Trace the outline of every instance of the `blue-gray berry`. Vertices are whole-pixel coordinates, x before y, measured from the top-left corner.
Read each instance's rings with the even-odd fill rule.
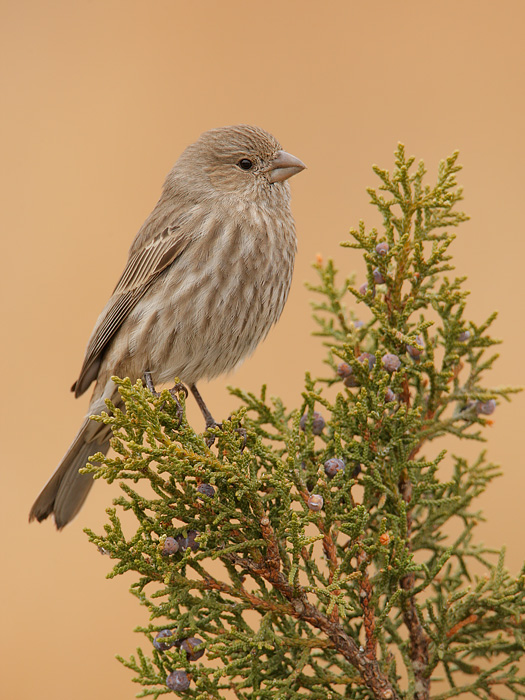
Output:
[[[182,535],[177,537],[178,544],[181,551],[185,551],[188,547],[189,548],[194,551],[199,550],[199,544],[196,540],[200,533],[196,531],[190,530],[188,533],[187,537],[183,537]]]
[[[215,495],[215,489],[212,485],[205,483],[201,483],[197,488],[197,492],[204,495],[210,497],[208,498],[213,498]]]
[[[337,369],[337,373],[341,378],[345,379],[350,376],[353,372],[353,368],[351,366],[344,362],[343,362],[338,365]]]
[[[392,389],[388,387],[385,393],[385,402],[388,403],[395,401],[397,399],[396,395],[392,390]]]
[[[382,358],[382,362],[384,367],[387,371],[391,373],[396,371],[400,368],[401,364],[401,360],[397,355],[390,353],[386,353]]]
[[[418,360],[423,352],[420,349],[410,345],[406,345],[406,350],[409,355],[414,359]],[[415,341],[418,345],[422,346],[424,345],[424,341],[421,335],[415,337]]]
[[[476,404],[476,410],[478,414],[487,415],[491,415],[495,410],[497,405],[495,399],[491,399],[485,402],[477,401]]]
[[[168,556],[177,553],[179,550],[179,545],[175,538],[171,537],[166,537],[163,545],[162,552],[161,552],[163,556]]]
[[[175,692],[183,692],[189,689],[190,684],[190,680],[187,673],[182,670],[177,670],[171,672],[166,679],[166,684],[169,689]]]
[[[382,284],[384,283],[384,279],[379,269],[377,268],[376,267],[373,271],[373,278],[375,283],[378,284]]]
[[[350,374],[350,375],[346,377],[344,381],[344,385],[348,387],[353,388],[360,386],[358,379],[352,374]]]
[[[324,500],[322,496],[317,494],[314,494],[309,497],[308,502],[308,508],[313,511],[319,511],[323,508]]]
[[[320,435],[324,428],[326,423],[322,415],[318,412],[314,410],[312,418],[312,431],[314,435]],[[304,413],[300,420],[300,429],[305,430],[308,418],[308,414]]]
[[[464,342],[468,340],[469,339],[471,335],[469,331],[467,330],[465,331],[464,331],[459,335],[458,339],[460,342]]]
[[[333,457],[335,458],[330,458],[324,462],[324,470],[326,474],[329,478],[333,478],[338,472],[345,469],[345,463],[342,459]]]
[[[186,652],[189,661],[195,661],[202,657],[205,653],[204,644],[203,640],[195,637],[191,637],[183,640],[180,645],[180,649]]]
[[[387,254],[389,250],[389,244],[385,242],[380,242],[382,243],[377,244],[375,249],[377,254],[383,256]]]
[[[164,651],[176,645],[176,641],[174,638],[175,630],[165,629],[158,633],[153,641],[153,646],[158,650]],[[166,638],[171,638],[171,641],[161,641]]]
[[[366,295],[369,289],[367,284],[365,282],[359,289],[359,293],[364,296]],[[374,288],[371,289],[372,298],[374,298],[376,293]]]
[[[372,354],[367,352],[363,352],[358,358],[358,361],[362,364],[368,363],[369,370],[371,370],[375,364],[376,360],[376,356]]]

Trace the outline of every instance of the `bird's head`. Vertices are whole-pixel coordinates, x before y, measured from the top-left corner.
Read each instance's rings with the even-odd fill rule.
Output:
[[[243,197],[253,198],[263,194],[270,195],[273,188],[280,190],[287,187],[284,181],[306,168],[302,161],[281,149],[279,142],[269,133],[258,127],[247,125],[237,125],[213,129],[203,133],[197,141],[186,149],[173,170],[183,168],[192,181],[188,185],[195,187],[198,180],[201,186],[210,187],[215,193]]]

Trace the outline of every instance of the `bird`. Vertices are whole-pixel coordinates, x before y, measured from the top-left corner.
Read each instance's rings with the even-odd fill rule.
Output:
[[[280,317],[290,289],[297,246],[295,223],[291,212],[289,178],[305,169],[305,163],[282,149],[276,138],[259,127],[243,124],[209,129],[184,150],[166,177],[160,199],[136,235],[129,250],[126,266],[111,296],[97,320],[87,345],[84,361],[72,390],[78,398],[95,382],[89,408],[75,438],[30,510],[29,520],[42,521],[52,514],[59,531],[77,515],[93,484],[92,474],[79,474],[91,455],[108,452],[111,434],[108,426],[89,419],[105,410],[107,398],[119,405],[119,394],[111,376],[128,377],[134,382],[145,376],[151,385],[170,382],[176,377],[193,392],[208,427],[216,424],[197,387],[197,382],[213,379],[234,369],[254,351]]]

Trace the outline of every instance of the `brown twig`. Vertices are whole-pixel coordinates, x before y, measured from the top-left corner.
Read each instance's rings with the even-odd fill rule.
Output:
[[[413,663],[413,670],[416,681],[414,695],[414,700],[430,700],[430,679],[425,675],[429,664],[429,639],[421,623],[413,597],[408,597],[404,604],[403,615],[403,621],[408,630],[410,643],[409,656]],[[412,485],[408,477],[407,471],[405,468],[399,483],[399,489],[405,503],[409,505],[412,498]],[[414,572],[401,578],[400,585],[403,590],[410,591],[414,588],[415,580]],[[407,508],[407,539],[409,548],[412,528],[412,515],[411,510]]]
[[[267,558],[259,564],[234,553],[230,553],[224,556],[233,564],[256,576],[261,576],[283,595],[288,604],[279,604],[262,599],[242,589],[241,594],[254,609],[274,610],[305,621],[323,632],[332,642],[335,647],[358,671],[364,683],[374,694],[378,700],[399,700],[397,693],[387,677],[383,674],[376,659],[369,657],[365,650],[361,649],[352,638],[348,636],[338,621],[334,621],[324,615],[310,603],[303,592],[297,592],[288,582],[283,573],[274,565],[269,567]],[[227,586],[227,591],[222,588],[225,584],[211,580],[209,585],[232,595],[234,590]],[[267,535],[275,537],[274,532],[266,529]]]
[[[329,562],[329,585],[333,583],[334,575],[338,565],[335,543],[334,542],[330,530],[325,533],[325,524],[321,520],[320,525],[320,530],[324,533],[323,542],[323,549],[328,562]],[[337,605],[334,605],[330,617],[333,622],[337,622],[339,618]],[[334,595],[338,595],[340,591],[337,590],[333,591]]]
[[[446,636],[449,638],[451,637],[459,631],[465,626],[478,620],[478,615],[472,613],[471,615],[457,623],[447,632]]]
[[[375,615],[371,605],[371,600],[373,591],[367,571],[364,568],[360,581],[360,590],[359,597],[362,609],[366,640],[365,651],[369,659],[376,659]],[[357,558],[357,563],[359,569],[368,559],[367,554],[361,549]]]

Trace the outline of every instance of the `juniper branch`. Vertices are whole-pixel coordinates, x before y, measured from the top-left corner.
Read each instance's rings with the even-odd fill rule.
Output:
[[[525,682],[516,665],[524,652],[525,568],[514,578],[505,570],[503,556],[475,541],[476,526],[482,519],[475,500],[501,472],[482,455],[471,462],[442,450],[437,457],[428,457],[428,444],[446,435],[481,441],[500,400],[509,400],[515,388],[485,386],[485,378],[496,358],[489,330],[495,315],[480,323],[467,318],[465,277],[451,277],[453,229],[468,218],[456,208],[463,195],[457,185],[457,153],[440,163],[435,184],[427,185],[424,164],[416,165],[399,145],[392,172],[374,167],[381,186],[368,192],[383,221],[382,229],[368,231],[363,221],[342,246],[361,252],[366,290],[349,274],[340,282],[334,262],[316,261],[314,321],[327,349],[328,376],[316,380],[306,373],[304,390],[291,410],[280,399],[231,389],[243,406],[214,432],[216,445],[208,447],[208,435],[195,432],[168,391],[154,397],[142,384],[116,379],[126,411],[108,405],[108,414],[97,418],[112,427],[115,456],[96,455],[88,471],[108,481],[122,480],[122,495],[116,499],[102,536],[88,530],[89,538],[116,563],[109,577],[134,572],[133,593],[150,613],[150,624],[138,629],[153,649],[121,661],[134,672],[145,696],[169,693],[165,676],[179,670],[192,682],[184,694],[201,699],[222,698],[227,691],[244,700],[441,699],[467,694],[494,699],[501,691],[525,697]],[[122,510],[134,515],[136,529],[128,536],[119,518]],[[454,538],[447,528],[452,519],[461,524]],[[447,463],[453,471],[448,481],[442,475]]]

